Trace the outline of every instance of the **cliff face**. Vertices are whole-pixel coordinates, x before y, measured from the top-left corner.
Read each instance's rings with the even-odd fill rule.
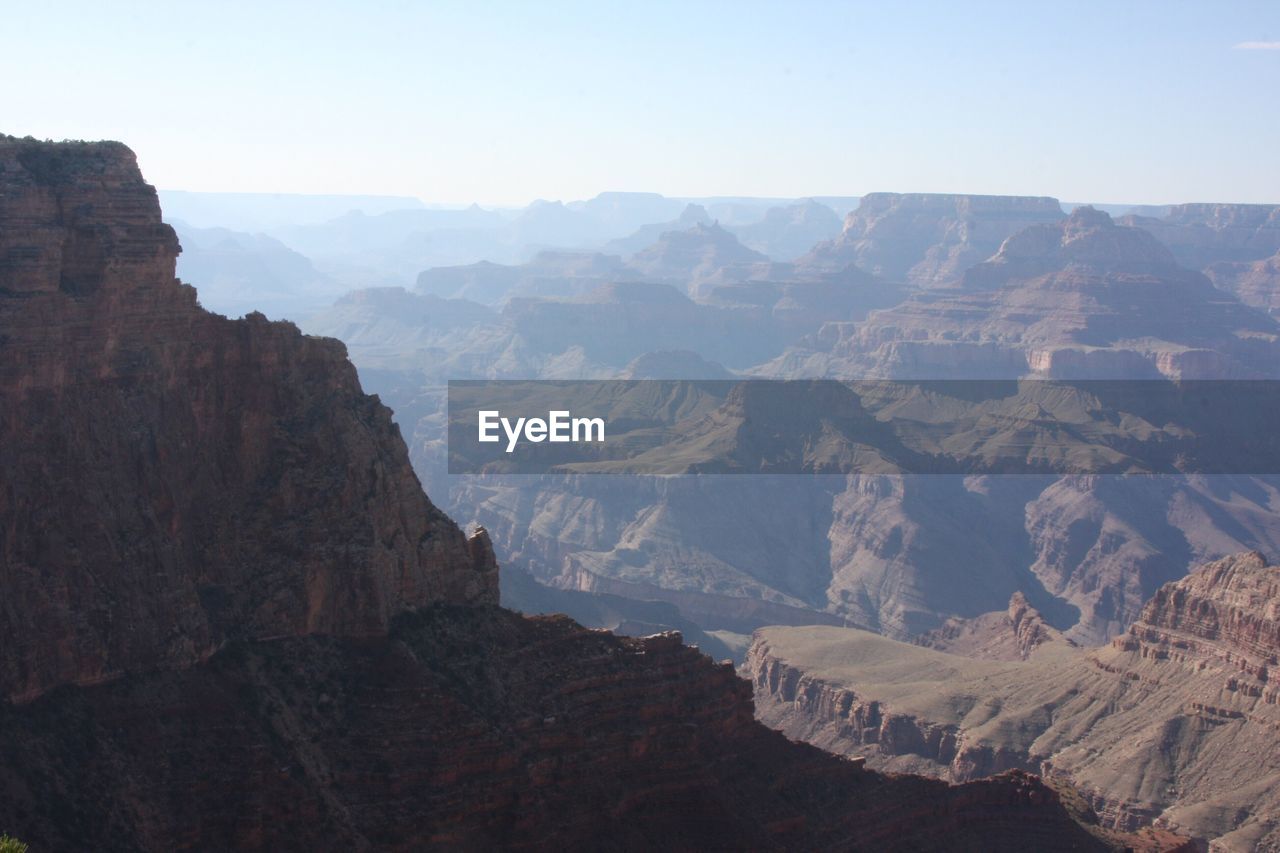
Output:
[[[321,632],[354,636],[384,633],[397,612],[435,602],[496,602],[496,568],[485,536],[470,540],[424,497],[388,410],[362,392],[341,343],[302,336],[291,324],[267,322],[260,314],[235,322],[199,309],[194,290],[173,277],[178,243],[128,149],[115,143],[54,145],[0,140],[0,429],[0,583],[5,593],[0,615],[0,696],[25,701],[58,684],[99,682],[133,670],[186,665],[206,657],[229,639]]]
[[[1178,660],[1213,659],[1218,663],[1241,670],[1241,678],[1232,677],[1229,690],[1241,689],[1264,698],[1268,704],[1280,703],[1280,689],[1269,688],[1269,672],[1280,655],[1280,572],[1270,566],[1260,553],[1254,552],[1210,563],[1181,581],[1163,586],[1145,607],[1141,616],[1124,635],[1113,641],[1117,648],[1160,659],[1171,658]]]
[[[1280,841],[1280,772],[1260,758],[1280,749],[1280,694],[1270,681],[1280,649],[1280,571],[1254,552],[1209,563],[1181,580],[1165,585],[1151,600],[1136,623],[1109,646],[1088,651],[1061,644],[1044,644],[1026,660],[986,661],[941,653],[844,628],[768,628],[757,632],[745,664],[755,686],[759,718],[788,734],[841,753],[864,756],[873,767],[932,773],[953,780],[971,779],[1015,767],[1064,780],[1082,791],[1106,825],[1129,830],[1152,823],[1207,840],[1215,850],[1273,849]]]

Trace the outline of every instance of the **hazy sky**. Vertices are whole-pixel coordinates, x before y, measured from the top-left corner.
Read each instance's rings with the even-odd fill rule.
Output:
[[[604,190],[650,190],[672,195],[804,196],[888,190],[1047,194],[1069,201],[1162,202],[1197,200],[1280,202],[1280,2],[931,3],[571,2],[512,2],[105,3],[5,2],[0,22],[0,130],[22,136],[121,139],[136,150],[149,181],[168,189],[411,194],[432,201],[522,204],[534,198],[584,199]]]

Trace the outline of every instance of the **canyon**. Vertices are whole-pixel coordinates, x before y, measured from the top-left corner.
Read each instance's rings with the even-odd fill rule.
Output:
[[[117,143],[48,143],[0,138],[0,461],[6,474],[0,496],[0,633],[6,653],[0,679],[0,826],[40,849],[404,849],[507,846],[534,849],[582,845],[859,849],[1175,849],[1186,841],[1171,835],[1117,836],[1064,806],[1064,794],[1018,771],[965,785],[882,774],[785,738],[754,721],[750,686],[670,633],[634,640],[583,628],[563,617],[525,617],[497,607],[498,569],[486,531],[465,535],[422,491],[389,410],[363,392],[342,345],[254,315],[232,321],[200,309],[195,290],[173,276],[178,244],[128,148]]]
[[[1212,284],[1219,279],[1188,268],[1150,232],[1087,207],[1067,216],[1052,198],[876,194],[849,214],[842,245],[857,247],[827,264],[830,246],[790,262],[727,264],[701,282],[694,299],[676,283],[622,281],[601,285],[599,277],[626,276],[598,259],[554,262],[590,273],[547,281],[549,258],[518,269],[518,284],[495,284],[484,306],[449,297],[466,291],[426,284],[458,271],[427,271],[415,291],[363,291],[306,322],[307,331],[343,338],[366,383],[399,413],[417,474],[451,514],[489,529],[500,559],[555,589],[666,602],[705,631],[728,632],[741,648],[751,631],[766,624],[851,624],[907,641],[946,622],[1003,609],[1018,591],[1074,642],[1097,645],[1127,628],[1156,589],[1200,563],[1252,548],[1277,553],[1280,480],[1264,471],[1136,477],[1090,474],[1049,477],[852,475],[848,477],[651,478],[639,474],[607,481],[581,477],[458,478],[445,473],[443,383],[449,378],[864,378],[1266,379],[1275,375],[1280,328],[1272,317]],[[708,227],[702,212],[645,231],[654,240],[691,221]],[[930,274],[926,258],[952,258],[942,279]],[[1279,292],[1264,277],[1254,287],[1258,293]],[[745,536],[735,522],[743,516],[756,520]],[[1226,204],[1222,216],[1249,217]]]

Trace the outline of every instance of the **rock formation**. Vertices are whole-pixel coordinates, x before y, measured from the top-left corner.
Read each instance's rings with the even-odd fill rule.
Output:
[[[653,244],[630,257],[627,262],[634,275],[642,280],[670,283],[683,288],[693,297],[701,295],[703,282],[727,267],[746,265],[769,261],[766,256],[743,246],[734,236],[715,223],[709,225],[698,224],[688,230],[666,232]]]
[[[0,640],[6,650],[0,681],[0,826],[42,849],[421,849],[425,847],[748,847],[786,849],[1100,849],[1127,843],[1086,829],[1071,818],[1054,789],[1021,772],[961,787],[912,777],[889,778],[771,733],[752,720],[751,687],[670,635],[631,640],[581,628],[565,618],[527,619],[495,607],[497,570],[485,532],[468,538],[422,494],[388,410],[362,393],[341,345],[253,315],[237,322],[204,312],[173,272],[178,245],[127,148],[116,143],[53,144],[0,139],[0,543]]]
[[[924,288],[956,283],[966,268],[991,256],[1006,238],[1027,226],[1055,222],[1065,215],[1056,199],[1046,197],[873,193],[863,197],[858,208],[846,217],[841,234],[833,240],[817,246],[797,263],[811,268],[837,270],[852,264],[894,282],[907,282]]]
[[[627,276],[628,271],[618,255],[547,250],[538,253],[532,260],[520,265],[503,265],[483,261],[463,266],[431,268],[418,275],[417,290],[425,295],[469,300],[495,306],[514,296],[568,297],[579,296],[605,284]]]
[[[645,249],[660,239],[664,233],[675,231],[686,231],[698,225],[711,225],[716,221],[701,204],[689,203],[677,218],[671,221],[654,223],[643,225],[630,235],[610,241],[603,248],[604,252],[625,256],[630,256]]]
[[[861,324],[834,324],[774,363],[770,375],[789,374],[799,367],[835,376],[913,378],[1039,376],[1081,378],[1124,378],[1229,379],[1277,376],[1280,359],[1280,325],[1213,287],[1205,275],[1179,267],[1167,249],[1142,229],[1115,225],[1107,214],[1083,207],[1061,222],[1031,226],[1008,238],[992,258],[967,270],[958,289],[921,292],[895,308],[873,313]]]
[[[1128,631],[1106,647],[1087,651],[1059,643],[1045,643],[1025,660],[987,661],[969,659],[841,628],[768,628],[757,632],[745,664],[755,685],[759,717],[788,734],[845,754],[865,756],[872,766],[932,773],[958,781],[1018,767],[1066,781],[1083,793],[1107,825],[1127,829],[1154,823],[1212,842],[1213,850],[1271,849],[1280,842],[1280,773],[1267,758],[1280,748],[1280,695],[1269,681],[1280,652],[1280,571],[1255,552],[1213,562],[1160,589]]]
[[[730,229],[746,247],[762,253],[777,261],[791,261],[807,253],[818,243],[833,239],[841,233],[842,221],[831,208],[810,199],[786,206],[770,208],[760,222],[739,226]]]
[[[1167,246],[1181,265],[1200,270],[1220,262],[1250,262],[1260,260],[1280,251],[1280,205],[1199,203],[1174,205],[1166,216],[1160,218],[1136,215],[1123,217],[1120,224],[1142,228],[1151,233]]]
[[[1014,592],[1007,609],[968,619],[953,617],[937,628],[913,638],[914,644],[971,658],[997,660],[1026,660],[1045,643],[1058,643],[1075,644],[1046,622],[1039,611],[1030,605],[1022,592]]]
[[[528,618],[498,609],[439,605],[401,618],[389,637],[361,641],[318,637],[235,644],[203,665],[178,673],[138,677],[0,710],[0,822],[42,849],[507,849],[616,849],[1083,850],[1120,849],[1092,837],[1066,815],[1055,792],[1030,775],[1016,773],[960,787],[918,777],[888,778],[770,731],[753,721],[750,686],[725,665],[715,665],[672,634],[637,640],[582,629],[564,617]]]
[[[6,605],[0,612],[1,696],[28,699],[57,684],[102,682],[132,670],[192,664],[234,639],[317,632],[355,636],[385,633],[396,613],[438,601],[494,601],[497,572],[483,536],[471,542],[422,493],[387,409],[362,393],[341,343],[302,336],[291,324],[267,322],[260,314],[235,322],[199,309],[194,290],[173,278],[177,239],[160,218],[154,190],[141,180],[129,150],[117,144],[51,146],[5,140],[0,147],[5,200],[0,216],[0,450],[5,476],[0,498],[0,552]]]

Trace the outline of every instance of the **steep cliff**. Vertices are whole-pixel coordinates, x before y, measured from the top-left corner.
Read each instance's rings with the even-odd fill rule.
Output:
[[[53,145],[7,140],[0,143],[0,462],[0,581],[5,593],[0,615],[0,695],[25,700],[61,683],[97,683],[127,671],[191,664],[233,639],[319,632],[357,636],[384,633],[397,612],[438,601],[496,601],[496,568],[484,535],[471,541],[424,496],[388,410],[362,392],[341,343],[302,336],[291,324],[267,322],[260,314],[235,322],[201,310],[194,290],[173,277],[178,244],[127,147],[114,143]]]
[[[1280,652],[1280,571],[1270,566],[1261,554],[1254,552],[1208,564],[1182,580],[1162,587],[1147,605],[1138,621],[1112,644],[1120,650],[1136,651],[1144,657],[1210,661],[1241,670],[1243,681],[1232,676],[1228,690],[1240,690],[1262,697],[1267,704],[1280,703],[1280,689],[1268,689],[1269,671]]]
[[[1214,562],[1159,590],[1130,630],[1106,647],[1089,651],[1048,643],[1023,661],[981,661],[933,651],[845,628],[771,628],[758,631],[745,663],[755,685],[759,718],[789,734],[838,752],[865,756],[874,767],[933,773],[955,781],[1018,768],[1062,779],[1082,791],[1106,824],[1126,830],[1154,823],[1205,839],[1221,850],[1274,849],[1280,842],[1280,773],[1269,759],[1280,747],[1280,694],[1269,681],[1280,650],[1280,571],[1255,552]]]

